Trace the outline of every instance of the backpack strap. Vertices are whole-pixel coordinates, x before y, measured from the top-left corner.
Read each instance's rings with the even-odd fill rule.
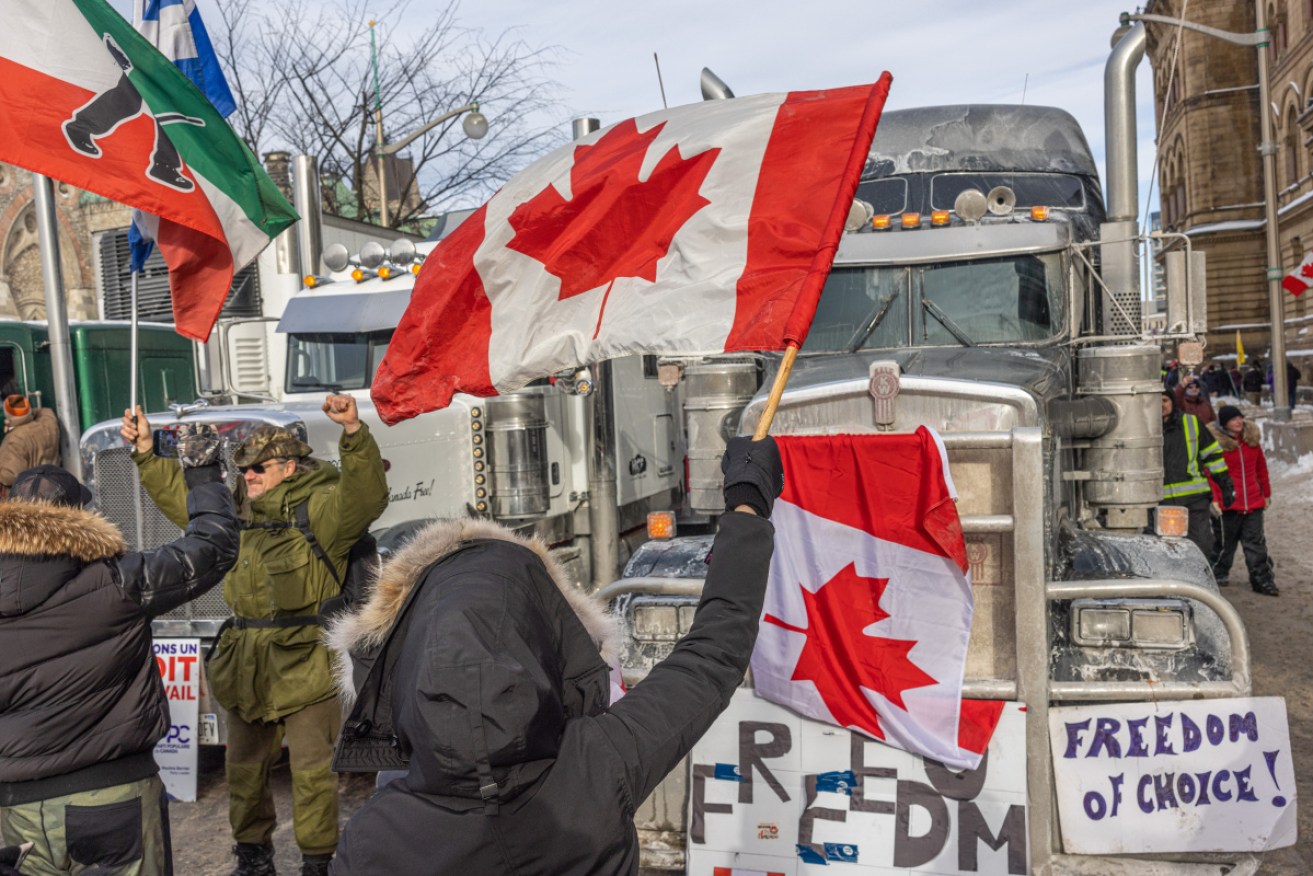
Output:
[[[295,520],[295,526],[305,538],[314,554],[326,565],[334,581],[341,590],[343,582],[334,565],[323,547],[314,534],[308,518],[308,499],[295,506],[294,510]]]

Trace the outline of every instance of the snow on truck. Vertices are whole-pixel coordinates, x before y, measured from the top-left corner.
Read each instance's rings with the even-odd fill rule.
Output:
[[[872,766],[872,748],[833,726],[769,718],[787,711],[767,703],[759,715],[737,708],[744,690],[703,741],[720,756],[680,766],[637,811],[645,873],[803,873],[825,864],[843,872],[1226,873],[1246,854],[1151,854],[1171,841],[1126,846],[1135,858],[1075,854],[1090,844],[1060,828],[1057,797],[1072,790],[1051,756],[1050,709],[1073,704],[1142,704],[1170,724],[1173,703],[1250,695],[1249,653],[1238,612],[1220,595],[1205,559],[1185,536],[1184,509],[1161,509],[1160,346],[1141,334],[1133,76],[1145,39],[1139,26],[1116,49],[1108,65],[1108,197],[1106,209],[1093,157],[1077,122],[1063,110],[1026,106],[947,106],[886,112],[880,122],[849,225],[771,429],[773,434],[937,430],[945,445],[965,535],[975,606],[963,695],[1014,704],[978,773],[960,773],[902,754],[914,766]],[[712,536],[694,535],[648,542],[631,557],[622,577],[599,593],[625,620],[625,680],[636,684],[691,625]],[[712,516],[721,510],[716,463],[727,436],[754,432],[778,357],[682,363],[691,507]],[[1181,238],[1168,260],[1169,329],[1185,351],[1205,325],[1202,257]],[[1156,796],[1189,825],[1200,799],[1193,779]],[[1129,771],[1122,805],[1141,818],[1145,781]],[[820,764],[799,746],[799,726],[835,756]],[[1094,825],[1108,813],[1108,799],[1085,796],[1085,815]],[[1004,784],[989,804],[986,768]]]

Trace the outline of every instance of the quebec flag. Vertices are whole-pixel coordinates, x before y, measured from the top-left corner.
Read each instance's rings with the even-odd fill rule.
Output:
[[[235,103],[194,0],[134,0],[133,26],[200,89],[221,116],[227,118],[235,109]],[[129,229],[129,243],[131,250],[131,272],[140,273],[152,250],[158,231],[158,217],[134,209],[132,224]]]

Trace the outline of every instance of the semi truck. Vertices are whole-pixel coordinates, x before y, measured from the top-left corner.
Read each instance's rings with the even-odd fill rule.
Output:
[[[777,435],[937,431],[946,450],[969,560],[975,607],[963,696],[1025,705],[1024,738],[1008,741],[1026,752],[1025,811],[1020,822],[978,824],[979,848],[1005,873],[1227,873],[1249,855],[1149,855],[1120,858],[1074,854],[1058,828],[1049,708],[1078,703],[1156,703],[1249,695],[1249,650],[1242,620],[1216,587],[1207,561],[1185,536],[1180,514],[1162,510],[1160,339],[1143,335],[1140,322],[1133,71],[1144,50],[1144,30],[1136,26],[1116,47],[1107,67],[1108,200],[1083,131],[1065,110],[1033,106],[958,105],[889,111],[881,119],[851,215],[811,327],[770,428]],[[630,559],[622,576],[597,594],[621,616],[627,637],[622,669],[628,684],[638,683],[690,626],[713,537],[696,533],[646,543]],[[717,460],[728,435],[754,433],[779,356],[661,363],[683,373],[691,507],[710,516],[720,511]],[[690,792],[716,777],[761,786],[774,779],[719,763],[694,777],[683,764],[638,808],[644,873],[684,872],[688,865]],[[1195,334],[1206,326],[1203,260],[1183,238],[1168,238],[1169,335],[1197,365]],[[863,839],[815,813],[804,828],[812,838]],[[890,802],[887,811],[909,837],[929,828],[910,825],[927,813]],[[701,825],[747,818],[724,805],[698,808]],[[746,825],[760,839],[778,836],[778,818]],[[708,732],[753,747],[724,719]],[[756,859],[735,860],[743,872],[776,871]],[[969,836],[959,862],[976,862],[977,839]],[[804,871],[802,847],[786,872]],[[855,860],[842,844],[834,861]]]
[[[130,395],[129,383],[131,346],[130,327],[125,321],[76,321],[69,325],[70,351],[79,422],[86,424],[100,422],[127,408]],[[176,334],[169,324],[141,323],[139,337],[139,397],[153,409],[166,409],[173,404],[194,400],[197,390],[191,343]],[[47,324],[43,321],[0,320],[0,385],[28,395],[35,406],[48,406],[54,403],[54,381]]]

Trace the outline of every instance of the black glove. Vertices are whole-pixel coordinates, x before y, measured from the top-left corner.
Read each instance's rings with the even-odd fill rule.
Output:
[[[214,427],[204,424],[184,424],[179,429],[179,436],[177,444],[177,454],[188,488],[193,488],[201,484],[219,482],[223,481],[222,458],[222,443]]]
[[[1222,507],[1227,508],[1234,504],[1236,497],[1234,487],[1228,484],[1222,484],[1220,487],[1222,495]]]
[[[750,437],[740,436],[729,440],[721,465],[724,476],[724,495],[728,512],[740,505],[749,505],[760,517],[769,518],[776,498],[784,488],[784,476],[780,454],[775,440],[769,436],[760,441],[753,441]]]

